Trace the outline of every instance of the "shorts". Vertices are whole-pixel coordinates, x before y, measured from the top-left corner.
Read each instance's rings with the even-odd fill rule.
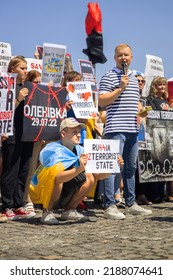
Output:
[[[83,172],[79,174],[74,178],[67,182],[63,184],[62,192],[60,196],[60,197],[57,202],[56,201],[53,208],[56,209],[61,209],[65,207],[69,202],[76,191],[80,189],[80,187],[84,184],[86,180],[86,176],[85,172]]]

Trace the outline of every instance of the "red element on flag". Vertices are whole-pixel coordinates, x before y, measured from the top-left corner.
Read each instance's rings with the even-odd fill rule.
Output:
[[[85,26],[87,35],[90,35],[93,29],[97,32],[100,33],[102,32],[102,16],[100,8],[98,4],[99,3],[90,3],[92,2],[88,3],[88,12],[85,21]]]
[[[102,16],[100,8],[98,4],[99,3],[93,3],[89,2],[87,6],[88,6],[88,12],[85,21],[85,25],[87,36],[86,41],[87,45],[87,49],[83,49],[83,53],[87,55],[94,66],[97,63],[105,63],[107,60],[103,52],[103,45],[102,26]]]

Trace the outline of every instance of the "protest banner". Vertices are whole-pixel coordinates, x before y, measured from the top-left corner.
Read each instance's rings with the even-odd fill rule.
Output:
[[[67,88],[69,93],[69,97],[74,103],[73,105],[72,103],[72,108],[75,114],[76,118],[90,119],[95,117],[98,116],[98,111],[94,104],[91,87],[91,83],[89,82],[67,82]]]
[[[87,156],[87,162],[85,170],[86,170],[86,173],[120,173],[120,169],[117,161],[117,157],[119,153],[119,149],[120,141],[118,140],[97,139],[84,139],[84,150]]]
[[[12,55],[11,52],[11,45],[9,43],[1,42],[0,43],[0,73],[4,72],[5,74],[7,71],[8,65]]]
[[[146,121],[147,122],[143,122],[143,140],[141,136],[141,141],[139,141],[139,151],[138,155],[139,171],[139,179],[140,183],[154,182],[165,181],[173,181],[173,111],[153,111],[148,111],[148,115]]]
[[[34,141],[43,140],[47,141],[52,140],[59,140],[59,126],[62,119],[67,116],[65,105],[66,101],[66,93],[64,89],[60,89],[56,87],[50,87],[43,85],[33,83],[29,82],[25,82],[24,87],[28,87],[29,93],[25,99],[24,112],[23,132],[22,141]]]
[[[13,124],[15,107],[15,103],[16,91],[15,93],[16,85],[16,74],[5,73],[1,73],[0,78],[0,135],[5,135],[3,134],[9,135],[13,135]]]
[[[29,58],[25,58],[27,62],[27,70],[28,72],[32,70],[36,70],[40,72],[41,74],[42,70],[42,60],[40,59]]]
[[[46,84],[51,81],[55,82],[53,83],[55,84],[59,84],[61,81],[63,75],[64,67],[65,60],[66,46],[59,45],[55,44],[44,43],[43,46],[43,57],[41,81],[42,84]]]
[[[151,82],[152,81],[154,77],[159,76],[164,77],[164,71],[162,58],[156,56],[150,55],[146,55],[146,64],[144,78],[145,76],[145,85],[143,89],[142,95],[147,97]]]

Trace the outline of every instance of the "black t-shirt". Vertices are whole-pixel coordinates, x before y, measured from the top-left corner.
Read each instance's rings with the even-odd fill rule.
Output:
[[[165,110],[169,110],[170,108],[168,101],[166,99],[162,99],[158,98],[157,97],[153,98],[149,96],[146,99],[146,104],[147,106],[151,106],[153,110],[160,110],[158,111]]]

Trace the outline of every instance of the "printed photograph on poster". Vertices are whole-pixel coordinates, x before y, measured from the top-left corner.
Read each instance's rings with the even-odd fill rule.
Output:
[[[11,49],[11,45],[8,43],[4,42],[0,42],[0,73],[4,72],[5,74],[7,71],[8,65],[10,60],[12,56]]]
[[[13,128],[14,114],[15,108],[16,88],[16,74],[5,73],[1,73],[0,78],[0,135],[5,135],[3,134],[9,135],[13,135]]]
[[[92,94],[91,85],[91,83],[89,82],[67,82],[67,88],[69,95],[69,99],[73,101],[72,108],[75,114],[75,117],[78,118],[89,119],[94,118],[98,116],[98,111],[96,107],[95,106]]]
[[[59,45],[55,44],[44,43],[43,46],[42,70],[41,81],[42,84],[46,84],[51,81],[53,81],[54,84],[59,84],[61,81],[63,74],[65,61],[66,47],[66,46]]]
[[[58,140],[60,136],[59,133],[59,127],[61,120],[67,117],[67,113],[65,105],[66,103],[66,93],[65,89],[60,89],[56,87],[50,87],[43,85],[33,83],[29,82],[25,82],[24,87],[28,87],[29,93],[25,100],[24,111],[23,132],[22,141],[37,141],[41,140],[50,141],[54,141]]]
[[[138,164],[139,162],[139,180],[141,183],[165,181],[173,181],[173,111],[150,111],[146,120],[146,122],[143,126],[145,137],[143,141],[139,141]]]
[[[84,139],[84,149],[85,153],[87,156],[87,162],[85,170],[86,170],[86,173],[120,173],[120,168],[117,161],[117,157],[119,153],[119,149],[120,141],[118,140],[97,139],[96,139]]]
[[[91,87],[93,92],[97,92],[98,90],[96,84],[94,70],[93,66],[91,61],[87,60],[78,59],[79,66],[80,70],[81,75],[82,73],[83,81],[90,81],[91,83]]]
[[[38,45],[36,47],[36,51],[37,51],[39,55],[39,59],[42,59],[43,53],[43,47]]]

